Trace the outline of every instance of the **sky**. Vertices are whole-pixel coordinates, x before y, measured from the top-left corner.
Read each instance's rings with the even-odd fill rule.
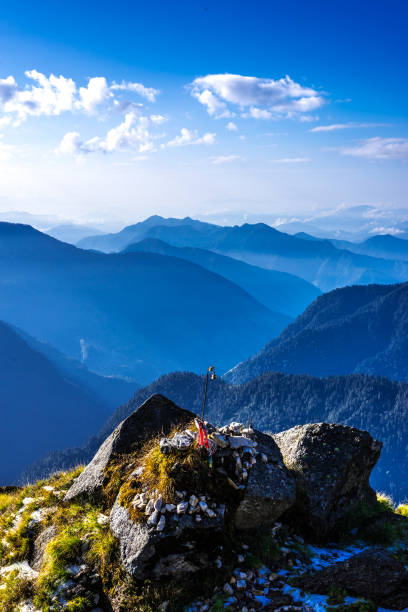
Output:
[[[25,0],[2,4],[0,15],[0,211],[23,210],[81,223],[118,225],[135,222],[153,214],[239,221],[251,218],[293,218],[318,215],[324,210],[368,206],[408,213],[407,23],[408,5],[405,1],[272,1],[232,2],[228,0],[163,2],[85,1],[32,3]]]

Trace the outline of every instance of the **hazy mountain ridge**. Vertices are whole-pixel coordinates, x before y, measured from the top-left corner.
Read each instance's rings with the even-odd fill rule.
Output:
[[[27,226],[0,223],[0,317],[39,339],[50,343],[61,352],[77,359],[81,357],[88,368],[101,374],[125,376],[146,382],[167,371],[189,368],[200,372],[215,353],[219,357],[220,369],[229,370],[236,358],[246,358],[287,325],[291,320],[280,313],[273,313],[232,282],[197,265],[181,259],[148,253],[105,254],[86,251],[58,241]]]
[[[158,239],[148,238],[136,243],[130,244],[123,252],[150,252],[177,257],[196,263],[209,270],[219,274],[242,287],[257,300],[272,310],[280,312],[290,316],[296,316],[319,295],[320,291],[311,284],[294,275],[253,266],[241,261],[207,250],[191,247],[175,247]]]
[[[264,431],[276,432],[300,424],[323,421],[340,423],[367,430],[378,439],[384,442],[384,450],[380,462],[373,475],[373,487],[393,494],[396,500],[405,496],[408,485],[408,461],[406,450],[408,439],[408,384],[364,375],[349,375],[322,379],[304,375],[289,375],[277,373],[267,373],[242,385],[231,385],[221,379],[213,380],[209,388],[207,418],[214,423],[221,424],[232,421],[248,423],[252,421],[254,426]],[[98,447],[117,425],[153,394],[158,393],[164,395],[185,409],[201,414],[203,391],[203,377],[188,372],[177,372],[161,377],[150,385],[137,391],[130,401],[118,408],[98,434],[91,439],[85,447],[65,450],[51,455],[37,462],[26,471],[25,477],[37,478],[59,467],[69,468],[80,462],[89,461]]]
[[[330,240],[337,248],[346,249],[356,253],[387,259],[390,259],[406,261],[408,258],[408,240],[403,238],[387,234],[373,236],[362,242],[356,243],[338,240]]]
[[[79,245],[83,248],[92,248],[106,251],[123,250],[128,245],[146,238],[156,238],[176,247],[194,247],[217,252],[241,260],[252,265],[296,275],[325,291],[350,284],[393,283],[408,280],[408,263],[355,253],[347,249],[339,249],[329,240],[310,240],[284,233],[264,223],[246,224],[239,226],[219,226],[188,219],[165,219],[155,216],[141,223],[125,228],[120,233],[94,237],[80,241]]]
[[[0,351],[1,419],[2,443],[0,449],[0,481],[2,485],[15,483],[20,472],[30,463],[45,453],[69,444],[82,444],[101,425],[111,412],[115,404],[110,398],[97,395],[84,385],[63,373],[47,358],[29,346],[12,327],[0,321]]]
[[[274,339],[258,353],[245,362],[239,364],[224,376],[229,382],[242,383],[267,371],[277,371],[318,376],[339,375],[351,373],[362,373],[385,376],[395,380],[408,380],[408,368],[406,357],[408,346],[408,283],[396,285],[375,285],[348,287],[335,290],[320,297],[278,337]]]
[[[80,386],[89,392],[94,395],[95,399],[100,399],[103,404],[109,404],[113,408],[126,401],[135,390],[141,386],[135,382],[131,382],[117,377],[101,376],[88,370],[83,363],[66,356],[49,344],[40,341],[34,338],[21,329],[10,325],[10,326],[33,350],[43,355],[46,359],[50,361],[53,365],[63,377]]]

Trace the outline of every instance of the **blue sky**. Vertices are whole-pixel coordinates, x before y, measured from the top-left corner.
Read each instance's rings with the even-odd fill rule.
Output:
[[[24,209],[36,213],[54,213],[64,219],[92,222],[113,221],[132,222],[154,213],[177,216],[222,215],[236,219],[249,214],[287,216],[312,215],[321,210],[363,204],[402,210],[406,209],[408,134],[407,123],[407,2],[380,2],[188,2],[40,2],[21,2],[2,7],[0,18],[0,210]]]

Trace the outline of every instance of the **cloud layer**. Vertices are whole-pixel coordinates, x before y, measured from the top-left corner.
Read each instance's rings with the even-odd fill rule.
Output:
[[[313,111],[320,107],[324,104],[324,96],[313,88],[304,87],[294,81],[288,76],[277,80],[231,74],[211,74],[206,76],[196,78],[191,85],[191,95],[206,107],[208,113],[215,118],[231,117],[238,113],[245,117],[250,117],[258,119],[268,119],[276,115],[292,116]]]
[[[0,102],[6,117],[12,118],[13,124],[19,124],[30,116],[53,115],[59,115],[65,112],[71,112],[78,111],[92,114],[109,106],[128,105],[133,101],[117,99],[117,93],[125,91],[142,97],[151,102],[155,101],[160,90],[147,87],[140,83],[132,82],[113,83],[109,85],[105,77],[96,77],[90,78],[86,86],[77,87],[73,79],[62,76],[56,76],[52,74],[48,77],[37,70],[29,70],[24,73],[28,81],[24,86],[19,86],[13,75],[0,80]]]
[[[346,155],[370,159],[382,159],[386,160],[401,159],[408,159],[408,138],[391,138],[373,137],[362,141],[357,145],[341,149],[341,154]]]

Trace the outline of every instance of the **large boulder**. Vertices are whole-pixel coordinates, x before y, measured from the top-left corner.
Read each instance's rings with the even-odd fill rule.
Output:
[[[408,572],[401,561],[397,560],[390,551],[379,549],[369,549],[358,554],[345,561],[337,563],[312,574],[302,576],[296,580],[296,585],[309,592],[323,594],[327,594],[333,586],[346,590],[349,595],[357,597],[363,597],[371,600],[381,607],[394,610],[402,610],[408,608]]]
[[[273,523],[289,508],[294,504],[296,496],[296,489],[295,480],[283,463],[282,456],[278,446],[271,436],[255,431],[252,437],[257,443],[257,462],[252,467],[249,473],[246,489],[243,498],[240,502],[235,514],[234,524],[239,530],[253,529]]]
[[[159,394],[154,394],[148,399],[134,412],[117,426],[116,428],[100,447],[94,457],[68,491],[65,497],[67,501],[79,496],[99,497],[102,491],[105,477],[105,470],[115,457],[132,452],[140,448],[146,441],[161,434],[166,435],[176,426],[187,425],[196,415],[181,408],[165,397]]]
[[[116,500],[110,515],[111,531],[119,541],[120,552],[122,563],[126,571],[134,578],[143,579],[152,575],[157,579],[167,576],[181,575],[194,572],[204,568],[210,564],[211,549],[216,543],[215,533],[222,532],[224,526],[224,508],[218,508],[213,518],[203,517],[200,523],[196,522],[195,515],[186,514],[180,515],[166,513],[167,526],[165,530],[159,531],[144,522],[136,522],[132,520],[127,509]]]
[[[284,463],[295,477],[297,491],[295,504],[289,512],[288,518],[292,517],[298,525],[318,539],[322,539],[334,534],[339,526],[347,517],[352,509],[361,503],[373,506],[376,502],[376,496],[369,484],[369,477],[380,455],[382,444],[374,439],[368,432],[336,424],[319,423],[297,426],[273,436],[282,453]]]

